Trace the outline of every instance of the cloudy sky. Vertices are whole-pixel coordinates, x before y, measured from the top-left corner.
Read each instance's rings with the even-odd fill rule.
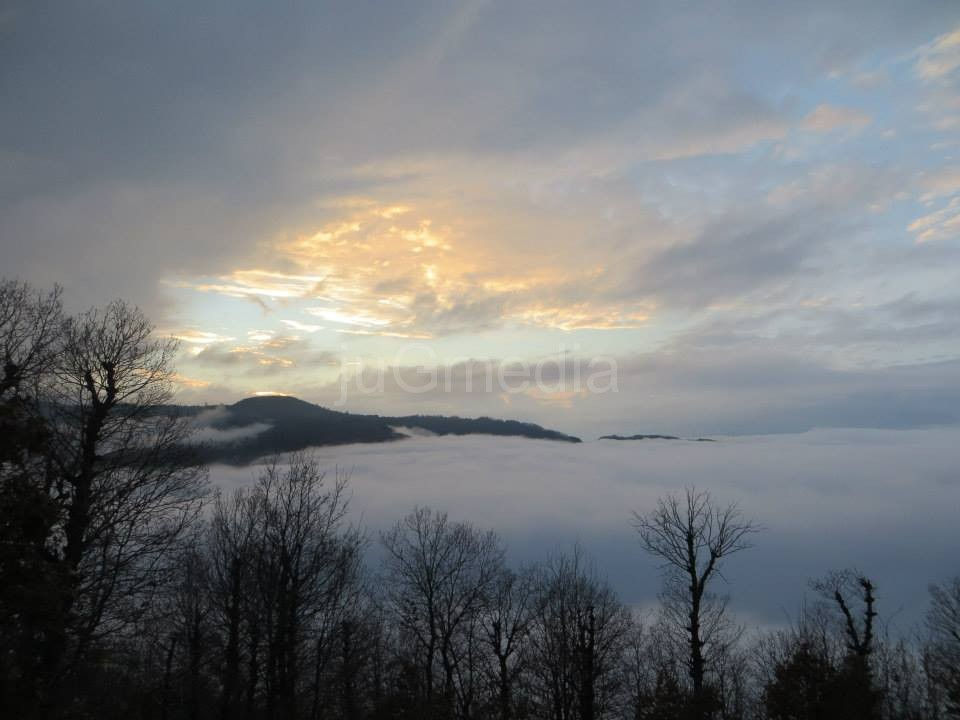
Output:
[[[281,392],[328,404],[340,402],[342,379],[360,367],[505,367],[540,363],[547,376],[599,356],[617,363],[617,391],[596,393],[561,380],[544,386],[468,393],[461,383],[412,393],[391,379],[375,392],[349,392],[345,408],[391,412],[453,412],[526,418],[574,432],[756,433],[833,426],[908,428],[960,423],[960,7],[954,2],[655,3],[623,2],[209,2],[7,2],[0,4],[0,272],[46,286],[60,282],[73,309],[123,297],[142,305],[162,331],[182,338],[178,377],[183,402],[232,401],[255,392]]]

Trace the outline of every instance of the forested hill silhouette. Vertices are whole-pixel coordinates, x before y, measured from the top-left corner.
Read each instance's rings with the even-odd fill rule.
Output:
[[[291,452],[313,446],[382,442],[402,439],[408,436],[394,428],[417,428],[439,435],[481,434],[576,442],[581,439],[530,423],[484,417],[468,418],[428,415],[413,415],[398,417],[356,414],[333,410],[289,396],[266,396],[245,399],[231,405],[214,407],[192,406],[178,408],[185,414],[197,416],[202,441],[200,452],[205,461],[243,464],[280,452]],[[203,428],[210,428],[221,433],[206,437]]]

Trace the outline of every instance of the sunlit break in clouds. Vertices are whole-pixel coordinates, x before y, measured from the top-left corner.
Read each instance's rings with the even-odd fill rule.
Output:
[[[548,3],[318,3],[284,9],[244,3],[190,5],[127,3],[120,6],[13,2],[0,11],[0,227],[5,273],[45,286],[60,282],[77,308],[124,296],[142,305],[162,332],[180,339],[177,382],[180,402],[229,402],[255,394],[282,393],[329,405],[340,399],[344,379],[377,368],[398,379],[432,367],[439,377],[470,378],[477,367],[586,367],[599,358],[616,367],[616,392],[595,393],[564,381],[468,392],[458,382],[412,393],[389,381],[376,392],[347,396],[346,409],[401,414],[434,412],[523,418],[584,435],[648,429],[681,433],[767,433],[831,426],[914,428],[960,422],[960,10],[953,2],[768,4]]]

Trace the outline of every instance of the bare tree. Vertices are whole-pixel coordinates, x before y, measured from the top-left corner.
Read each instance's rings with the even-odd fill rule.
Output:
[[[210,695],[210,678],[209,667],[216,644],[214,640],[214,625],[211,620],[213,610],[211,602],[209,558],[197,537],[197,543],[184,549],[177,559],[175,575],[171,584],[161,591],[167,597],[165,602],[153,602],[159,611],[158,616],[162,629],[160,645],[165,648],[165,653],[161,701],[162,714],[169,716],[174,709],[182,709],[181,715],[189,720],[209,715]]]
[[[456,645],[459,633],[476,619],[502,565],[503,551],[496,536],[491,532],[481,532],[466,524],[450,522],[445,513],[436,513],[428,508],[417,508],[380,537],[386,553],[386,577],[389,604],[402,634],[412,640],[418,656],[422,698],[429,712],[452,713],[462,686],[457,683],[458,671],[462,673],[464,657]],[[437,692],[438,675],[441,689]]]
[[[63,322],[61,292],[59,286],[46,293],[36,291],[26,283],[5,279],[0,281],[0,382],[0,399],[4,399],[8,394],[21,390],[23,385],[35,382],[48,372],[54,360],[58,346],[62,338]]]
[[[522,680],[530,660],[529,637],[536,615],[538,599],[535,570],[530,569],[517,572],[505,567],[498,572],[488,596],[488,600],[481,619],[484,641],[489,649],[490,659],[488,672],[496,697],[497,716],[502,720],[512,720],[518,703],[517,686]]]
[[[926,617],[926,625],[929,636],[930,673],[934,681],[942,690],[946,711],[949,717],[960,717],[960,576],[942,584],[929,586],[930,604]]]
[[[53,660],[45,641],[61,614],[60,591],[69,579],[51,542],[58,529],[60,506],[50,491],[49,457],[50,437],[39,393],[63,339],[63,322],[59,288],[47,293],[37,292],[24,283],[0,279],[0,579],[0,706],[9,707],[13,713],[37,706],[41,701],[40,679]]]
[[[362,535],[347,523],[347,476],[338,472],[329,480],[312,455],[297,454],[266,463],[253,486],[216,497],[209,519],[195,528],[192,546],[181,554],[173,580],[152,603],[152,619],[145,627],[152,636],[153,663],[163,680],[158,694],[162,717],[209,717],[217,710],[222,717],[271,718],[339,717],[335,709],[362,705],[350,686],[342,694],[337,686],[345,679],[349,686],[355,679],[333,671],[333,662],[345,654],[347,667],[359,667],[355,646],[366,643],[366,628],[355,628],[363,618]],[[343,712],[347,717],[359,717],[357,710]]]
[[[758,696],[756,700],[770,720],[780,720],[828,717],[835,699],[839,668],[845,652],[843,640],[834,633],[835,623],[828,609],[817,603],[810,605],[804,604],[799,615],[788,628],[765,633],[755,638],[752,649]]]
[[[882,694],[877,686],[874,670],[874,658],[876,647],[876,588],[872,581],[861,572],[853,569],[829,572],[824,578],[812,582],[811,586],[823,597],[827,607],[833,608],[846,647],[838,671],[838,690],[833,704],[852,720],[873,720],[880,717]]]
[[[318,699],[316,683],[309,685],[306,674],[311,656],[315,661],[326,652],[324,628],[336,622],[336,612],[347,589],[345,581],[359,554],[360,537],[344,530],[344,522],[347,509],[347,476],[339,473],[328,483],[316,460],[309,455],[295,454],[284,464],[274,460],[263,469],[251,497],[258,513],[256,586],[261,602],[265,656],[264,677],[267,717],[295,718],[302,708],[301,698],[307,696],[306,688],[311,687],[314,708]]]
[[[350,582],[342,600],[336,624],[331,621],[328,635],[333,652],[324,654],[325,682],[322,706],[313,708],[312,718],[320,717],[322,707],[327,709],[326,716],[351,720],[368,717],[383,694],[383,665],[386,660],[382,609],[375,601],[375,590],[367,584],[366,576],[361,579],[358,573],[357,582]]]
[[[729,628],[725,623],[725,601],[710,592],[714,579],[722,576],[723,561],[731,555],[751,547],[750,536],[760,529],[756,524],[744,518],[736,505],[718,506],[707,492],[689,488],[681,495],[669,495],[659,500],[656,509],[646,514],[634,513],[634,524],[644,548],[663,562],[665,585],[664,595],[672,614],[676,630],[685,635],[689,651],[688,670],[692,686],[694,714],[703,718],[710,717],[712,701],[708,696],[705,679],[713,646],[723,647]]]
[[[931,694],[924,668],[923,648],[910,643],[906,638],[893,639],[885,631],[875,651],[876,661],[876,677],[881,699],[881,718],[893,720],[926,720],[937,716],[936,692]]]
[[[830,573],[822,579],[811,582],[812,587],[828,601],[834,603],[841,617],[848,653],[866,661],[874,651],[876,608],[876,597],[874,584],[868,577],[856,570],[849,569]],[[863,607],[858,614],[854,603],[858,603]]]
[[[217,494],[208,531],[208,552],[210,556],[210,584],[211,604],[222,633],[222,654],[220,716],[225,720],[240,715],[243,649],[243,635],[246,623],[254,614],[251,610],[254,570],[253,561],[257,527],[256,503],[251,500],[250,491],[242,488],[227,496]]]
[[[57,688],[61,696],[69,692],[65,678],[79,663],[93,644],[126,629],[144,609],[143,597],[168,577],[175,548],[199,513],[206,490],[204,468],[193,461],[186,449],[187,425],[163,406],[171,399],[175,341],[153,338],[153,328],[139,310],[115,301],[102,310],[93,310],[67,322],[55,361],[43,381],[43,420],[48,439],[44,455],[43,488],[58,509],[55,521],[49,528],[46,542],[67,579],[59,589],[59,611],[45,632],[48,689]]]
[[[667,627],[661,618],[649,624],[638,618],[634,618],[633,626],[625,643],[623,668],[624,678],[622,717],[631,720],[676,720],[683,717],[687,699],[682,672],[683,658],[678,658],[671,636],[672,628]]]
[[[616,703],[620,690],[622,657],[631,626],[631,617],[606,581],[599,577],[578,546],[573,551],[553,558],[540,568],[538,583],[537,619],[532,631],[532,641],[535,654],[534,663],[533,701],[539,716],[556,720],[590,720],[605,717]]]

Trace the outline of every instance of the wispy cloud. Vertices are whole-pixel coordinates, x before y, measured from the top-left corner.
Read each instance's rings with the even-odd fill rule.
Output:
[[[915,234],[917,242],[926,242],[938,240],[948,240],[960,236],[960,197],[954,197],[943,207],[918,218],[911,223],[907,229]]]
[[[857,131],[861,130],[872,122],[870,115],[854,108],[837,106],[829,104],[820,104],[803,119],[801,126],[804,130],[823,133],[841,129]]]
[[[915,69],[919,77],[926,81],[934,81],[943,79],[953,74],[960,66],[960,27],[939,36],[931,43],[919,49]]]

